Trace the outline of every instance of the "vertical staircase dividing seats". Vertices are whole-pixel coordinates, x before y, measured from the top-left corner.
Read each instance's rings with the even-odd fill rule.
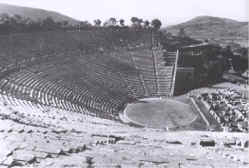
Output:
[[[86,109],[89,113],[106,118],[115,118],[118,111],[127,100],[133,100],[132,98],[148,97],[155,96],[169,96],[174,94],[174,87],[177,68],[178,54],[174,52],[168,53],[168,64],[162,65],[164,57],[164,52],[160,42],[159,34],[151,30],[144,39],[143,43],[134,43],[131,48],[126,49],[121,47],[120,52],[116,45],[112,46],[113,52],[113,56],[109,57],[103,54],[81,53],[84,51],[78,50],[74,47],[65,50],[58,46],[58,53],[54,53],[50,50],[54,46],[50,46],[47,50],[44,43],[39,43],[37,51],[39,54],[38,58],[30,57],[30,61],[21,61],[17,70],[4,76],[0,81],[0,92],[5,93],[16,98],[27,100],[47,106],[53,106],[73,111],[77,111],[81,109]],[[95,34],[86,33],[88,41],[94,41],[88,44],[92,49],[104,45],[110,38],[108,33],[95,43],[96,39]],[[67,55],[71,55],[78,60],[77,64],[73,64],[71,60],[67,60]],[[120,68],[118,62],[119,58],[121,63],[131,64],[132,70],[125,66]],[[72,78],[73,80],[68,79],[71,73],[80,78]],[[21,67],[22,64],[30,65],[30,67]],[[81,69],[81,72],[74,71],[71,69]],[[11,68],[13,63],[6,66]],[[60,43],[65,44],[61,38]],[[53,75],[56,71],[61,73]],[[112,63],[117,66],[109,66]],[[4,69],[0,67],[1,72]],[[129,60],[127,63],[127,57]]]
[[[170,96],[173,96],[174,94],[175,84],[177,69],[177,67],[179,55],[179,50],[177,50],[176,55],[174,66],[173,73],[172,83],[171,87],[171,91]]]
[[[157,33],[152,32],[152,49],[153,61],[154,73],[154,77],[156,81],[156,94],[152,96],[167,97],[168,97],[172,95],[172,88],[174,85],[174,78],[175,72],[174,74],[175,64],[177,52],[165,52],[165,51],[160,43],[159,38]]]
[[[160,44],[156,39],[154,34],[152,30],[151,36],[152,42],[152,52],[153,62],[154,72],[154,76],[156,80],[155,85],[156,83],[156,94],[158,95],[159,86],[158,83],[158,68],[157,64],[158,66],[157,59],[157,53],[156,53],[159,48],[157,48],[161,45]]]

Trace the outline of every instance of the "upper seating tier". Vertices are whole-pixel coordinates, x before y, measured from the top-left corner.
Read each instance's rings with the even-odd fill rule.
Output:
[[[154,37],[156,33],[151,30],[144,30],[140,31],[129,29],[107,29],[103,28],[90,31],[48,32],[17,34],[1,36],[0,43],[0,58],[4,58],[5,62],[1,62],[0,70],[0,93],[13,96],[19,99],[23,99],[40,104],[52,106],[73,111],[78,111],[81,109],[87,109],[87,115],[89,112],[97,116],[115,119],[124,107],[126,103],[134,101],[140,98],[154,96],[170,96],[174,74],[174,61],[177,53],[171,53],[165,54],[158,41]],[[170,60],[165,67],[161,61],[168,56]]]

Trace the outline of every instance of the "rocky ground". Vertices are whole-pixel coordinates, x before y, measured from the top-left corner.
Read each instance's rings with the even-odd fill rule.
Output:
[[[30,103],[1,95],[0,102],[0,168],[5,167],[49,167],[53,168],[68,167],[107,168],[111,167],[120,168],[140,168],[144,167],[181,168],[249,168],[249,161],[248,134],[244,133],[211,132],[199,131],[167,131],[158,129],[140,128],[130,127],[130,126],[112,121],[85,116],[81,114],[48,107],[34,105],[30,105]]]

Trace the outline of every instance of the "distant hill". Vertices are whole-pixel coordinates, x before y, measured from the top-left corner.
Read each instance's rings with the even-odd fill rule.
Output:
[[[0,15],[4,13],[5,13],[11,16],[18,15],[29,18],[34,21],[43,20],[48,17],[54,18],[53,19],[54,21],[59,22],[64,21],[68,21],[69,24],[74,25],[80,22],[72,18],[56,12],[33,8],[26,7],[22,7],[13,5],[4,4],[0,3]]]
[[[188,21],[180,24],[167,27],[165,30],[175,35],[177,35],[180,29],[184,28],[186,35],[190,36],[192,38],[199,40],[207,40],[224,45],[230,45],[234,46],[238,44],[242,45],[243,46],[248,46],[248,22],[240,22],[235,20],[224,18],[215,17],[207,16],[200,16]]]

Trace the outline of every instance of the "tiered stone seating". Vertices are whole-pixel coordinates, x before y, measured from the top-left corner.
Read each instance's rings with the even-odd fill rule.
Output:
[[[45,65],[44,69],[42,68],[38,69],[43,72],[36,73],[38,74],[36,75],[39,76],[43,78],[46,78],[48,80],[54,80],[56,79],[52,77],[54,76],[47,76],[47,74],[56,74],[56,75],[53,75],[57,78],[61,80],[62,80],[62,79],[66,81],[68,77],[70,77],[71,77],[69,72],[65,71],[64,72],[63,70],[64,67],[68,69],[69,70],[67,71],[72,71],[74,67],[75,69],[75,64],[71,65],[70,66],[71,62],[67,62],[64,66],[64,64],[56,65],[55,66],[48,69],[47,70]],[[79,73],[77,73],[83,75],[83,78],[87,77],[85,75],[84,77],[85,73],[85,72],[80,73],[80,70]],[[57,71],[62,72],[62,76],[61,74],[60,76],[61,73],[57,75],[57,73],[56,73]],[[84,71],[88,71],[88,69],[84,69]],[[33,70],[34,72],[38,70]],[[96,80],[96,78],[91,79],[94,80],[92,79]],[[63,75],[63,72],[65,73]],[[99,67],[95,68],[96,69]],[[69,76],[67,75],[69,74]],[[76,79],[78,79],[77,77]],[[71,70],[70,69],[71,67]]]
[[[104,130],[106,135],[113,135],[107,128],[113,126],[112,130],[119,130],[126,127],[126,126],[120,124],[109,120],[100,119],[75,113],[69,113],[72,112],[56,108],[33,104],[28,105],[25,101],[8,96],[0,95],[0,99],[1,137],[1,146],[0,155],[1,167],[15,167],[19,166],[26,167],[32,166],[37,163],[43,160],[48,161],[47,159],[57,158],[75,154],[83,153],[91,148],[91,144],[95,144],[100,141],[104,141],[103,137],[96,137],[93,135],[102,135]],[[11,101],[10,101],[5,98],[11,98]],[[96,128],[92,126],[96,124]]]
[[[174,68],[176,57],[176,52],[166,52],[166,55],[164,52],[160,47],[155,47],[152,51],[150,50],[139,49],[130,52],[138,69],[141,74],[143,80],[148,94],[147,96],[169,96],[171,95],[172,85],[174,73]]]
[[[158,77],[158,81],[159,87],[158,94],[164,96],[169,96],[170,94],[170,93],[172,86],[172,76],[173,68],[172,66],[168,66],[163,69],[160,69]]]
[[[36,102],[41,104],[48,105],[65,109],[73,111],[78,111],[85,112],[82,109],[81,105],[83,104],[90,109],[99,110],[105,110],[110,113],[111,109],[110,105],[105,108],[101,107],[101,102],[97,101],[93,102],[94,100],[92,96],[93,95],[87,96],[91,98],[89,101],[79,102],[80,98],[81,97],[76,94],[73,96],[78,98],[74,99],[74,103],[70,98],[70,94],[71,92],[69,88],[63,87],[63,84],[59,83],[53,83],[45,80],[39,79],[38,80],[38,76],[27,71],[28,72],[21,72],[17,75],[13,76],[13,79],[10,79],[7,83],[6,81],[3,87],[1,87],[1,90],[6,92],[7,95],[13,95],[18,98],[25,99],[30,99],[33,101],[35,100]],[[45,86],[50,85],[50,87],[45,88],[47,87]],[[83,103],[85,102],[90,102],[87,104]],[[26,91],[26,95],[25,97],[25,93]],[[94,98],[97,99],[97,97]],[[96,103],[99,102],[99,104]],[[27,89],[29,90],[24,90]]]
[[[12,67],[16,70],[0,77],[0,90],[2,94],[44,105],[83,113],[101,117],[115,119],[118,115],[119,111],[123,109],[125,104],[140,98],[155,96],[168,96],[171,88],[174,60],[172,52],[172,61],[168,63],[168,67],[162,66],[163,58],[163,54],[162,50],[154,39],[153,35],[150,31],[144,32],[131,32],[125,35],[123,31],[128,30],[108,30],[99,30],[76,32],[54,32],[27,34],[15,34],[11,40],[4,36],[0,43],[5,39],[9,43],[13,53],[13,56],[8,58],[19,58],[12,60],[7,58],[7,63],[3,63],[6,68]],[[9,48],[1,48],[1,55],[9,54]]]
[[[165,66],[170,66],[175,64],[176,54],[176,52],[167,52],[167,53],[164,59],[165,59]]]
[[[131,97],[139,98],[144,96],[145,94],[145,92],[141,83],[143,83],[142,82],[139,77],[139,71],[134,64],[132,56],[127,52],[127,49],[121,48],[120,47],[117,51],[113,52],[110,53],[111,56],[116,59],[118,58],[118,62],[114,63],[111,64],[116,66],[112,68],[112,69],[117,72],[118,69],[119,76],[120,75],[127,87],[128,92]],[[122,66],[121,62],[122,63],[123,63],[127,65],[129,66]]]
[[[80,59],[79,62],[82,65],[79,65],[83,75],[85,76],[82,78],[86,78],[86,76],[90,77],[91,80],[97,81],[105,87],[111,89],[112,94],[116,92],[120,95],[124,94],[126,98],[128,94],[128,99],[133,97],[137,97],[136,93],[133,91],[128,88],[130,88],[127,82],[125,75],[126,77],[128,73],[128,78],[131,74],[132,76],[137,75],[134,71],[136,72],[133,67],[132,68],[129,64],[122,62],[121,62],[114,57],[109,58],[107,54],[103,54],[99,55],[94,55],[90,57],[85,57]]]
[[[135,50],[130,52],[130,53],[133,58],[137,68],[138,68],[140,73],[142,76],[146,89],[148,93],[148,96],[151,96],[157,93],[155,71],[153,63],[152,51],[148,49],[138,49],[140,50]]]
[[[165,52],[163,56],[164,57],[157,57],[158,59],[159,64],[158,65],[158,83],[159,87],[158,92],[159,95],[167,96],[171,96],[173,87],[173,81],[175,68],[174,68],[176,60],[176,52]],[[166,65],[165,63],[166,61]]]

